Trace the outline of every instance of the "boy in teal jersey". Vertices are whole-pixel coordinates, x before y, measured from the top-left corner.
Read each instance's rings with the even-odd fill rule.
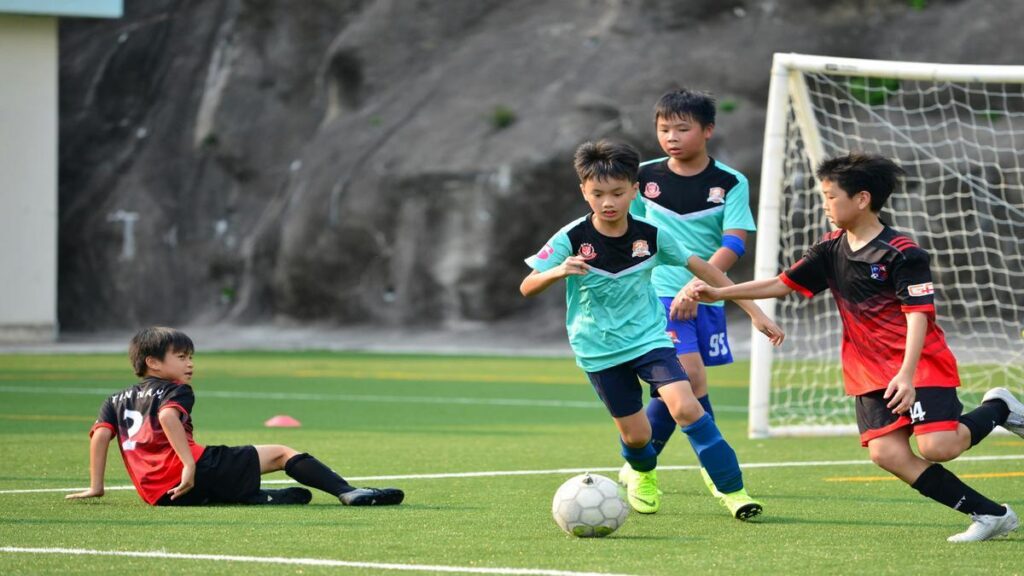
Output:
[[[756,229],[749,205],[749,188],[746,178],[739,172],[709,157],[706,144],[713,134],[716,110],[713,98],[705,93],[681,88],[663,95],[655,106],[655,121],[659,144],[667,156],[641,164],[638,180],[641,192],[631,205],[631,214],[645,217],[674,239],[724,273],[744,254],[746,234]],[[726,365],[733,361],[722,303],[702,304],[687,302],[678,305],[680,319],[668,318],[675,295],[695,278],[685,266],[659,266],[653,273],[653,283],[667,319],[667,329],[679,360],[689,377],[694,394],[706,412],[713,418],[714,414],[708,393],[706,366]],[[664,402],[654,397],[647,407],[655,450],[660,454],[675,429],[675,422]],[[702,467],[704,480],[713,495],[720,498],[721,494]],[[626,484],[633,470],[625,465],[620,472],[620,482]]]
[[[565,226],[551,238],[539,252],[525,261],[534,269],[522,282],[521,292],[528,297],[541,293],[560,279],[566,279],[567,330],[577,361],[611,414],[620,433],[622,455],[635,472],[627,485],[628,501],[640,513],[655,513],[661,505],[656,479],[657,453],[651,442],[651,427],[643,410],[641,378],[650,384],[652,397],[662,398],[674,420],[691,439],[700,461],[723,492],[723,497],[736,518],[746,519],[760,514],[763,507],[746,493],[736,455],[694,395],[665,330],[665,315],[651,282],[651,273],[659,263],[684,267],[716,286],[731,284],[722,272],[700,259],[649,222],[629,215],[629,204],[636,197],[639,156],[631,146],[604,141],[584,144],[576,151],[575,164],[583,195],[593,212]],[[784,337],[782,331],[751,302],[737,302],[751,316],[756,327],[778,345]],[[685,296],[681,293],[672,307],[674,317]]]

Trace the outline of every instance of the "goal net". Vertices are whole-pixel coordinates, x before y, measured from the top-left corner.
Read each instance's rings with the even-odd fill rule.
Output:
[[[880,153],[897,161],[909,173],[882,212],[883,221],[912,237],[931,257],[938,322],[960,364],[960,399],[971,410],[987,389],[999,385],[1024,394],[1024,88],[1024,66],[972,66],[860,60],[776,53],[773,64],[764,145],[755,270],[756,279],[774,277],[803,255],[831,226],[825,218],[813,170],[822,159],[856,150]],[[788,334],[783,347],[773,350],[765,338],[754,338],[752,349],[749,434],[753,436],[856,433],[853,399],[844,396],[839,358],[842,323],[828,291],[808,299],[795,293],[783,299],[758,302]]]

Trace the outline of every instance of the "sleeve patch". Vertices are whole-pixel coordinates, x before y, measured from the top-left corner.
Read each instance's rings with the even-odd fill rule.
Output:
[[[553,254],[554,250],[549,244],[545,244],[545,245],[536,255],[537,258],[541,260],[546,260]]]
[[[909,296],[914,297],[918,297],[930,295],[934,293],[933,282],[927,282],[921,284],[911,285],[907,287]]]

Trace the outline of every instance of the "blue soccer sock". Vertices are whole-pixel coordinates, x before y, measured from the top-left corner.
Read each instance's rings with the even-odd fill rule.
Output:
[[[699,400],[698,401],[704,409],[706,414],[714,420],[714,414],[711,405],[709,395],[706,395],[696,399]],[[687,435],[687,439],[688,439],[695,453],[698,453],[698,449],[694,442],[693,438]]]
[[[625,444],[620,437],[620,443],[622,448],[621,453],[623,457],[630,465],[635,470],[641,472],[647,472],[656,468],[658,455],[651,442],[640,448],[632,448]]]
[[[714,421],[709,415],[705,414],[692,424],[681,428],[688,437],[698,457],[700,464],[706,470],[720,492],[728,494],[743,488],[742,475],[735,452],[722,436]]]
[[[714,411],[713,411],[709,395],[705,394],[704,396],[697,398],[698,401],[701,405],[706,413],[713,419],[715,418]]]
[[[675,432],[677,424],[666,405],[660,398],[652,398],[648,404],[646,410],[646,415],[651,425],[652,431],[652,438],[651,442],[655,451],[656,455],[660,455],[667,442]]]

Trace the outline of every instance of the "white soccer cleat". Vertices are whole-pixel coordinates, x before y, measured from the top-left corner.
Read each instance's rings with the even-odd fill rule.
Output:
[[[949,537],[946,541],[953,542],[970,542],[983,541],[1006,535],[1017,528],[1019,523],[1017,516],[1009,506],[1004,504],[1006,512],[1003,516],[985,515],[970,515],[973,521],[966,531]]]
[[[1013,394],[1005,388],[998,387],[989,390],[983,397],[982,403],[991,400],[998,400],[1004,402],[1007,406],[1010,412],[1006,422],[1002,424],[1005,429],[1023,438],[1024,438],[1024,404],[1015,398]]]
[[[618,483],[623,486],[627,486],[631,477],[636,474],[636,472],[627,461],[620,469],[618,475]]]

